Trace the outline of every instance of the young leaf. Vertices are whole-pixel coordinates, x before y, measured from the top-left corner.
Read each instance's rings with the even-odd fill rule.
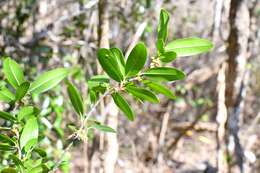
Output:
[[[91,128],[92,128],[105,132],[116,133],[116,131],[112,128],[108,126],[100,124],[101,123],[96,123],[92,125],[91,124]]]
[[[10,121],[14,122],[15,121],[16,121],[15,117],[11,114],[7,112],[1,111],[0,112],[0,118]]]
[[[21,100],[26,94],[30,86],[30,83],[29,82],[25,82],[23,83],[17,88],[16,95],[15,96],[16,100]]]
[[[167,11],[163,9],[161,9],[160,14],[160,19],[158,27],[158,39],[162,39],[165,42],[167,38],[168,30],[169,15]]]
[[[125,72],[127,77],[130,77],[136,75],[144,66],[146,62],[147,56],[147,51],[145,46],[144,43],[138,43],[133,49],[130,53],[126,63],[126,67]]]
[[[118,93],[116,93],[118,92],[114,93],[113,92],[112,97],[115,103],[119,108],[125,115],[129,120],[133,121],[135,117],[135,116],[127,101]]]
[[[154,94],[148,90],[142,88],[138,88],[134,86],[128,85],[126,87],[126,91],[139,99],[144,100],[146,100],[152,103],[159,103],[159,99],[157,98],[155,94]]]
[[[181,57],[194,55],[199,54],[204,52],[208,52],[212,47],[213,49],[213,43],[208,40],[194,37],[195,38],[190,38],[178,39],[173,41],[166,45],[165,50],[166,51],[172,51],[176,53],[177,55],[177,57]]]
[[[142,82],[148,87],[154,91],[162,94],[166,96],[171,99],[175,99],[175,95],[173,94],[171,90],[170,90],[164,86],[163,85],[150,81],[146,80]]]
[[[29,170],[28,173],[48,173],[49,171],[48,167],[44,164],[41,164]]]
[[[13,147],[15,144],[14,140],[9,137],[9,136],[2,134],[0,134],[0,141],[2,142],[11,144]]]
[[[37,118],[35,117],[31,117],[26,123],[22,131],[19,142],[20,142],[20,147],[22,150],[25,146],[28,149],[32,147],[37,143],[38,137],[38,125]]]
[[[0,91],[0,101],[7,102],[7,103],[11,102],[15,100],[15,96],[10,90],[5,87],[3,87]]]
[[[67,89],[69,96],[71,102],[74,108],[74,109],[78,114],[78,115],[82,116],[84,114],[84,110],[83,101],[81,96],[78,90],[72,83],[68,81],[67,84]]]
[[[39,114],[40,112],[41,111],[37,108],[32,106],[24,106],[26,107],[22,107],[17,115],[17,120],[20,121],[23,119],[30,119],[32,115],[33,117],[33,115],[35,116]]]
[[[161,81],[170,81],[181,80],[185,78],[185,74],[182,71],[175,68],[167,67],[157,67],[149,69],[143,73],[144,76],[152,80]]]
[[[104,71],[113,79],[119,82],[123,80],[124,79],[124,75],[120,69],[122,69],[121,62],[120,58],[119,60],[117,55],[116,57],[112,51],[111,53],[111,50],[103,48],[102,48],[98,50],[97,54],[99,62]]]
[[[10,58],[6,58],[3,63],[3,71],[5,75],[5,76],[10,84],[16,89],[25,81],[23,71],[19,64],[18,65],[15,61]]]
[[[109,78],[105,75],[97,75],[92,77],[90,77],[92,78],[87,81],[88,89],[91,90],[96,91],[94,92],[99,92],[104,93],[109,85]]]
[[[38,147],[34,148],[33,152],[34,151],[40,155],[42,157],[46,157],[47,155],[46,151],[44,149]]]
[[[175,52],[169,51],[170,52],[165,52],[162,54],[161,54],[159,58],[161,59],[159,60],[165,63],[171,62],[172,61],[176,59],[177,55]]]
[[[34,81],[30,87],[29,92],[36,94],[39,94],[49,90],[57,85],[67,76],[69,72],[67,69],[62,68],[58,68],[44,73],[37,77],[35,81]]]

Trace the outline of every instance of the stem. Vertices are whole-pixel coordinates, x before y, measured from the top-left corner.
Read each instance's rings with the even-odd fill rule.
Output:
[[[110,94],[111,90],[109,90],[105,92],[93,106],[82,121],[80,128],[74,137],[74,138],[65,149],[62,154],[61,157],[62,158],[64,157],[66,153],[70,150],[73,145],[73,142],[76,140],[74,139],[78,139],[79,136],[78,133],[79,132],[83,131],[85,127],[85,125],[89,119],[89,118],[93,112],[94,112],[96,108],[105,97]],[[54,167],[50,170],[50,173],[54,173],[58,168],[61,164],[63,160],[61,159],[56,162]],[[87,129],[88,131],[88,128]]]

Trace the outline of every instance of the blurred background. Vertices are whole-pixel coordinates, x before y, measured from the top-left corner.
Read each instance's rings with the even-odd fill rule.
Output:
[[[41,144],[55,161],[60,157],[68,161],[58,172],[85,173],[89,172],[120,173],[201,173],[230,172],[260,173],[260,50],[260,1],[254,0],[112,0],[0,0],[0,56],[10,56],[20,63],[24,68],[29,79],[33,78],[43,71],[63,66],[73,68],[73,80],[80,89],[85,101],[88,102],[87,81],[91,76],[100,72],[97,62],[96,52],[99,47],[109,46],[119,47],[127,53],[138,41],[143,41],[149,49],[150,55],[155,54],[156,31],[159,13],[161,8],[168,10],[171,16],[169,27],[169,41],[179,38],[196,36],[212,40],[215,46],[212,52],[198,56],[178,59],[171,65],[183,69],[187,74],[186,80],[174,83],[170,86],[177,96],[176,100],[169,100],[161,95],[161,104],[153,105],[147,103],[139,104],[129,100],[137,115],[137,119],[133,122],[129,122],[113,105],[109,99],[105,100],[95,113],[94,117],[116,129],[118,134],[104,134],[97,131],[86,143],[78,142],[66,155],[62,155],[62,151],[66,145],[68,137],[71,133],[67,124],[77,124],[77,117],[73,113],[64,84],[41,97],[34,97],[34,102],[42,109],[41,116]],[[2,110],[6,105],[0,105]]]

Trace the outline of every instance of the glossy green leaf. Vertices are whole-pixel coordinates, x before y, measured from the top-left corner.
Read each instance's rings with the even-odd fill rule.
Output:
[[[69,72],[67,69],[62,68],[58,68],[44,73],[37,77],[35,81],[31,84],[29,91],[30,92],[35,94],[39,94],[49,90],[56,86],[57,85],[67,76]]]
[[[16,100],[20,100],[25,96],[29,89],[30,85],[30,83],[29,82],[25,82],[23,83],[17,88],[16,95],[15,96]]]
[[[0,151],[13,151],[17,149],[15,147],[8,144],[4,144],[0,143]]]
[[[149,69],[143,73],[144,76],[152,80],[159,81],[170,81],[181,80],[185,78],[185,74],[182,71],[175,68],[169,67],[157,67]]]
[[[141,71],[144,66],[146,62],[147,56],[147,51],[145,46],[144,43],[138,43],[133,49],[130,53],[126,62],[126,67],[125,72],[127,77],[129,77],[133,76],[137,74]]]
[[[8,143],[13,146],[16,144],[15,141],[8,136],[3,134],[0,134],[0,142],[7,143]]]
[[[96,103],[97,99],[98,96],[96,92],[92,90],[89,90],[89,97],[90,101],[92,104]]]
[[[15,117],[11,114],[7,112],[1,111],[0,112],[0,118],[10,121],[14,122],[15,121],[16,121]]]
[[[74,109],[78,114],[78,115],[82,116],[84,114],[84,110],[83,101],[81,96],[78,90],[72,83],[68,81],[67,84],[67,91],[69,95],[69,97]]]
[[[17,169],[11,168],[5,168],[1,170],[1,173],[19,173],[15,170]]]
[[[15,163],[16,167],[17,167],[21,170],[23,170],[24,166],[22,162],[16,155],[12,154],[13,155],[9,155],[9,158]]]
[[[167,38],[168,33],[168,29],[169,15],[167,11],[163,9],[161,9],[160,14],[160,19],[158,27],[158,40],[161,39],[165,42]]]
[[[90,126],[92,127],[89,128],[93,128],[104,132],[116,133],[116,131],[112,128],[108,126],[100,124],[101,123],[96,123]]]
[[[159,103],[159,99],[157,98],[155,94],[154,94],[150,91],[145,89],[136,87],[134,86],[129,85],[127,86],[126,87],[126,91],[139,99],[148,101],[152,103]]]
[[[17,115],[17,120],[20,121],[23,119],[30,119],[32,115],[33,117],[33,115],[35,116],[39,114],[40,112],[41,111],[37,108],[32,106],[24,106],[26,107],[22,107],[20,110]]]
[[[31,117],[26,123],[22,131],[20,138],[20,148],[23,149],[24,147],[29,148],[33,147],[37,142],[38,140],[38,133],[39,135],[38,129],[38,125],[37,118],[35,117]]]
[[[102,48],[98,50],[97,54],[99,62],[104,71],[113,79],[119,82],[123,80],[124,79],[124,75],[121,70],[122,68],[122,66],[120,56],[119,57],[117,53],[115,56],[115,51],[112,52],[111,50],[103,48]]]
[[[165,63],[168,63],[176,59],[177,55],[175,52],[169,51],[170,52],[165,52],[162,54],[161,54],[159,58],[161,59],[159,60]]]
[[[11,102],[15,100],[15,96],[8,88],[4,87],[0,90],[0,101],[7,102],[7,103]]]
[[[166,51],[174,51],[177,55],[177,57],[189,56],[198,54],[206,52],[213,48],[213,43],[208,40],[194,37],[195,38],[190,38],[178,39],[173,41],[166,45],[165,50]]]
[[[46,151],[44,149],[38,147],[34,148],[33,152],[34,151],[40,155],[42,157],[46,157],[47,155]]]
[[[120,71],[124,76],[125,72],[125,61],[124,56],[120,49],[116,48],[111,48],[110,50],[116,58],[119,68]]]
[[[162,39],[158,39],[156,43],[156,46],[159,53],[160,54],[164,53],[164,41]]]
[[[3,71],[5,75],[5,76],[10,84],[16,89],[25,81],[23,71],[19,64],[18,64],[13,60],[10,58],[6,58],[3,63]]]
[[[133,121],[135,117],[135,116],[127,101],[118,93],[116,93],[118,92],[114,93],[113,92],[112,97],[115,103],[124,114],[129,120]]]
[[[156,92],[164,95],[171,99],[175,99],[175,96],[171,90],[170,90],[166,87],[158,83],[146,80],[142,82],[144,83],[144,84],[151,89]]]
[[[109,80],[108,76],[104,75],[98,75],[94,76],[90,79],[87,81],[88,89],[91,90],[96,91],[94,92],[99,92],[104,93],[109,85]]]
[[[40,165],[35,167],[29,170],[28,173],[48,173],[49,171],[48,167],[44,164],[42,164]]]

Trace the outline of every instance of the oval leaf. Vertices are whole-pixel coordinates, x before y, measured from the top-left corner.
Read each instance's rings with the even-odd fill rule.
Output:
[[[174,51],[177,55],[177,57],[181,57],[194,55],[199,54],[204,52],[208,52],[212,47],[213,49],[213,44],[209,40],[198,38],[185,38],[183,39],[178,39],[173,41],[166,45],[165,50],[166,51]]]
[[[100,123],[96,123],[92,125],[91,124],[91,128],[92,128],[105,132],[116,133],[116,131],[112,128],[108,126],[104,125],[103,125]]]
[[[102,48],[98,50],[97,54],[99,62],[104,71],[113,79],[119,82],[123,80],[124,79],[124,75],[121,70],[122,68],[121,64],[121,60],[119,59],[118,54],[114,55],[115,51],[112,52],[108,49]]]
[[[170,81],[181,80],[185,78],[185,74],[180,70],[174,68],[168,67],[155,67],[157,68],[153,68],[149,69],[143,73],[144,76],[150,79],[158,81]]]
[[[170,90],[166,87],[160,84],[146,80],[142,82],[148,87],[154,91],[164,95],[171,99],[175,99],[175,95],[173,94],[171,90]]]
[[[19,64],[18,65],[15,61],[10,58],[6,58],[3,63],[3,71],[5,75],[5,76],[10,84],[16,89],[25,81],[23,71]]]
[[[15,121],[16,121],[15,117],[11,114],[7,112],[1,111],[0,112],[0,118],[10,121],[14,122]]]
[[[30,83],[29,82],[25,82],[23,83],[17,88],[16,95],[15,96],[16,100],[21,100],[26,94],[29,89],[30,85]]]
[[[68,74],[69,73],[67,69],[62,68],[58,68],[44,73],[36,78],[36,79],[32,84],[30,87],[29,92],[36,94],[38,94],[42,93],[51,89],[60,83]]]
[[[4,102],[8,102],[7,103],[11,102],[15,100],[15,96],[10,90],[5,87],[3,87],[0,91],[0,100]]]
[[[127,101],[118,93],[114,93],[113,92],[112,97],[115,103],[119,108],[125,115],[129,120],[133,121],[135,117],[135,116]]]
[[[127,77],[130,77],[136,75],[144,66],[146,62],[147,56],[147,51],[145,45],[142,43],[138,43],[133,49],[130,53],[126,63],[126,67],[125,72]]]
[[[128,85],[127,87],[126,85],[126,91],[139,99],[144,100],[146,100],[152,103],[159,103],[159,99],[157,98],[155,94],[154,94],[148,90],[141,88],[136,88],[138,87]]]
[[[161,54],[159,58],[161,59],[159,60],[165,63],[168,63],[176,59],[177,55],[176,53],[171,51],[172,52],[166,52],[162,54]]]
[[[17,120],[20,121],[23,119],[30,119],[32,115],[33,117],[33,115],[35,116],[39,114],[40,112],[41,111],[37,108],[32,106],[24,106],[26,107],[22,107],[17,115]]]
[[[37,118],[35,117],[31,118],[30,118],[26,123],[22,131],[20,138],[20,146],[22,150],[24,147],[29,148],[33,147],[37,142],[38,138],[38,125]]]
[[[12,146],[11,146],[8,144],[1,144],[0,142],[0,151],[12,151],[16,150],[16,147]]]
[[[78,114],[78,115],[82,116],[84,114],[83,101],[81,96],[78,90],[73,84],[68,81],[67,84],[67,89],[69,96],[71,102],[74,108],[74,109]]]

